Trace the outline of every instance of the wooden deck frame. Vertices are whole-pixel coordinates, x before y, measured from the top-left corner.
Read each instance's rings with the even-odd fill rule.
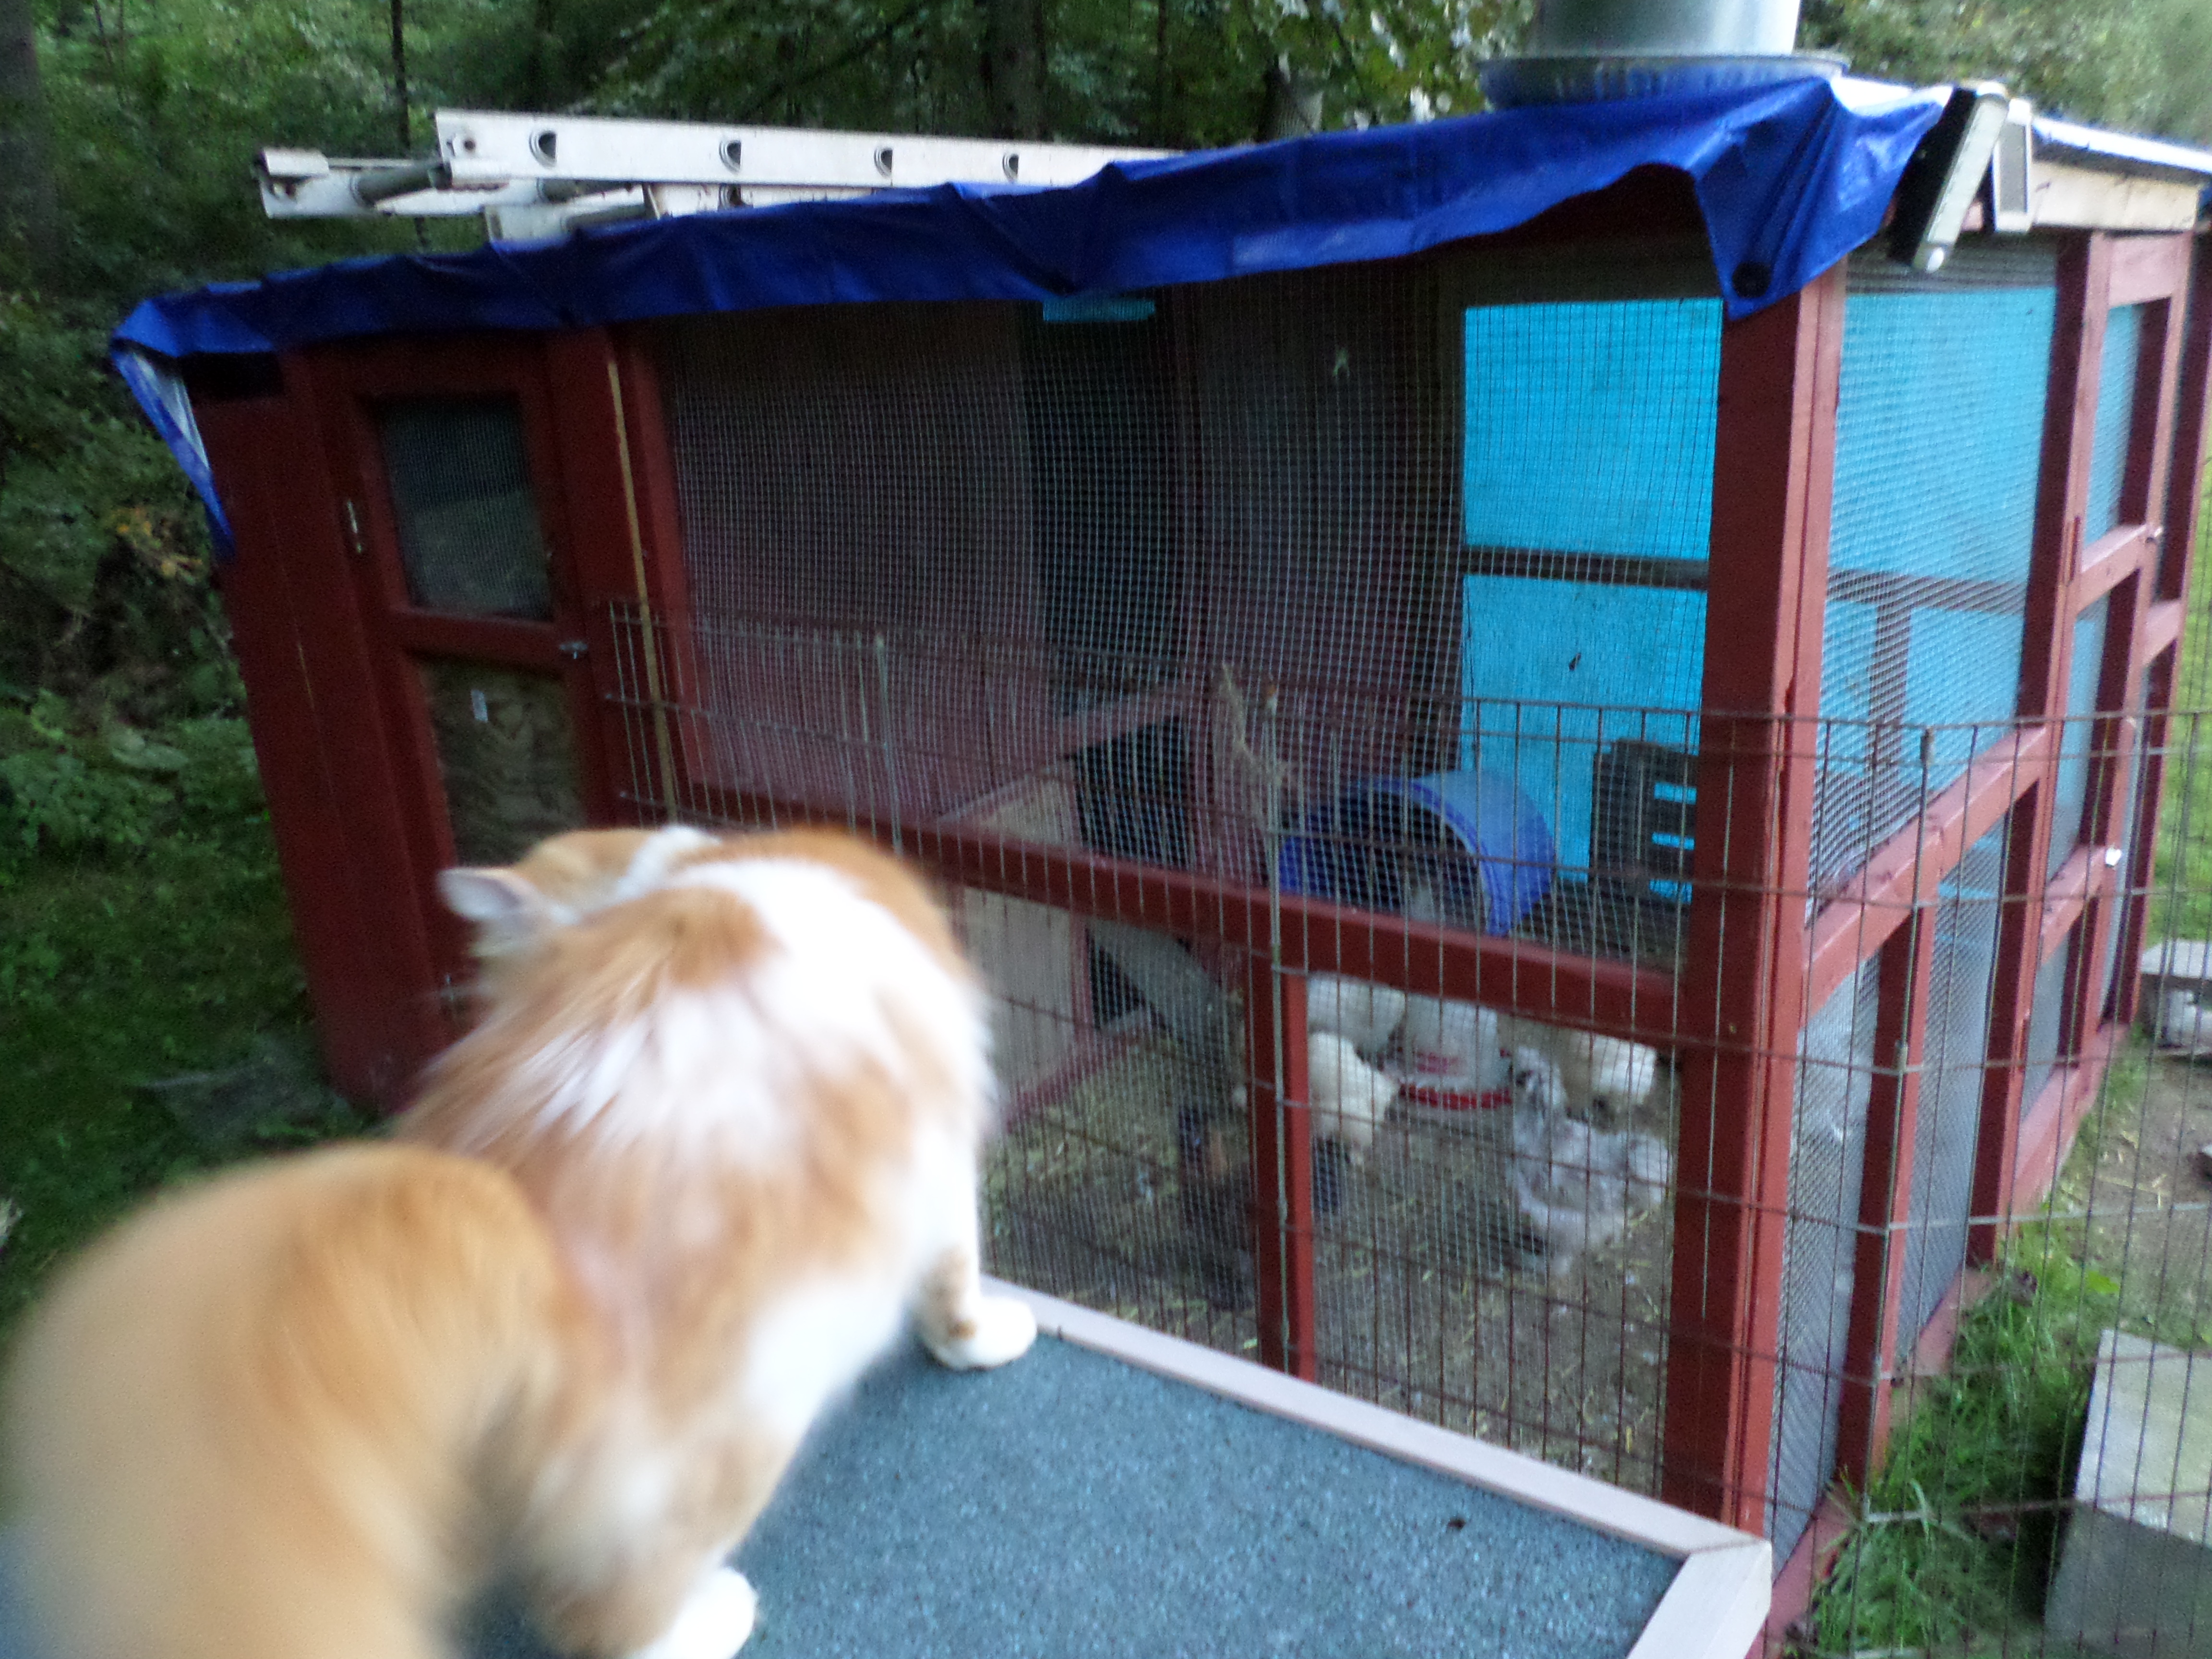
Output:
[[[1140,1369],[1426,1469],[1677,1560],[1682,1564],[1629,1659],[1740,1659],[1757,1638],[1769,1607],[1772,1558],[1767,1540],[1670,1505],[1345,1395],[1304,1380],[1018,1286],[987,1279],[987,1291],[1020,1300],[1036,1314],[1040,1332]]]

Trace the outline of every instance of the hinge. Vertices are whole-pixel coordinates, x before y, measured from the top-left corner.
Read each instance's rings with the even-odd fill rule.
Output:
[[[365,556],[367,550],[359,516],[355,502],[349,498],[342,501],[342,512],[351,551],[356,556]]]

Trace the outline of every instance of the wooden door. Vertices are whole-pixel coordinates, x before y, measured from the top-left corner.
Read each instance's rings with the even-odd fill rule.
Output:
[[[400,791],[416,892],[448,989],[466,975],[466,935],[436,900],[435,874],[451,865],[511,863],[546,835],[614,817],[593,652],[606,638],[580,574],[544,351],[533,342],[477,341],[462,348],[411,345],[331,352],[318,366],[319,393],[343,494],[339,507]]]

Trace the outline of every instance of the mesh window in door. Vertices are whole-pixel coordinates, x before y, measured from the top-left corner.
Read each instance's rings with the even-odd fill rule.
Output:
[[[531,481],[520,410],[512,398],[412,401],[386,405],[379,411],[379,424],[401,556],[410,602],[422,609],[465,615],[546,620],[552,614],[548,563]]]
[[[552,677],[459,662],[419,663],[458,859],[466,866],[507,864],[518,859],[539,840],[584,823],[566,688]]]

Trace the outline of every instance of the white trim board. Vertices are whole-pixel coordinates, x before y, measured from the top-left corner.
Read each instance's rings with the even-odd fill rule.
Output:
[[[1743,1659],[1763,1626],[1771,1601],[1771,1551],[1769,1542],[1667,1504],[1194,1344],[1018,1286],[986,1279],[987,1291],[1015,1297],[1031,1309],[1043,1334],[1427,1469],[1681,1561],[1681,1566],[1628,1659]]]

